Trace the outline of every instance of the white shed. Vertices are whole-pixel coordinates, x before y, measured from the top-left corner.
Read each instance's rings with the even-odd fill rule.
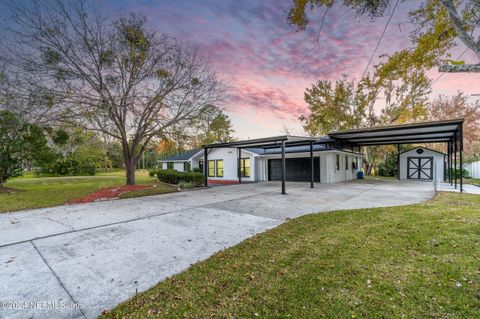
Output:
[[[437,151],[422,147],[416,147],[416,148],[400,153],[400,179],[407,180],[433,180],[435,175],[438,182],[443,182],[444,180],[445,154]]]

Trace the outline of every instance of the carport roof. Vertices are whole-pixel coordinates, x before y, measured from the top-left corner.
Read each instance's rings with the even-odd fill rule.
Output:
[[[394,144],[436,143],[439,143],[451,141],[455,136],[459,137],[460,132],[464,119],[454,119],[452,120],[439,121],[389,126],[339,131],[335,131],[328,134],[332,138],[349,142],[359,146],[387,145]]]

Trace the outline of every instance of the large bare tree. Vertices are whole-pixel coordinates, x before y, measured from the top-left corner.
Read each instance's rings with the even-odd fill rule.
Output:
[[[147,28],[145,18],[133,15],[112,20],[96,7],[94,2],[78,1],[47,0],[33,1],[10,1],[4,14],[2,27],[2,51],[5,67],[4,83],[13,78],[17,84],[8,86],[11,100],[22,101],[21,106],[35,111],[50,119],[82,126],[87,129],[99,131],[121,142],[127,173],[127,184],[135,184],[135,170],[137,162],[151,140],[171,134],[171,130],[200,116],[212,105],[218,104],[224,93],[223,85],[211,71],[206,60],[168,35],[155,33]]]

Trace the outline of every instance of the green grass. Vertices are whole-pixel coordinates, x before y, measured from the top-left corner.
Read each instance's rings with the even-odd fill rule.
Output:
[[[422,204],[399,207],[341,211],[303,216],[262,234],[257,235],[202,262],[196,264],[186,271],[168,279],[101,316],[105,318],[479,318],[480,307],[480,196],[440,192],[432,201]]]
[[[120,186],[125,184],[125,174],[122,170],[118,172],[112,172],[100,173],[95,176],[53,177],[40,177],[26,176],[15,178],[7,182],[6,187],[17,189],[12,193],[0,193],[0,212],[12,211],[61,205],[70,200],[84,196],[101,188],[105,187]],[[137,171],[136,184],[154,184],[156,179],[149,177],[146,171]]]
[[[177,188],[171,185],[161,183],[163,184],[158,184],[154,187],[141,190],[124,193],[119,196],[122,199],[132,198],[139,197],[156,195],[161,194],[169,193],[177,191]]]

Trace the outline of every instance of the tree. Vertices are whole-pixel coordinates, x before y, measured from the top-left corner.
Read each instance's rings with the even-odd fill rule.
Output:
[[[146,28],[146,18],[133,15],[112,21],[103,15],[103,11],[84,1],[66,2],[57,0],[26,2],[9,1],[7,7],[10,18],[3,27],[5,43],[8,49],[4,57],[9,72],[15,75],[19,90],[14,91],[17,98],[26,100],[40,110],[47,110],[50,118],[106,134],[121,144],[126,170],[127,184],[135,184],[135,170],[137,162],[153,138],[170,135],[174,126],[180,126],[202,115],[209,105],[218,103],[223,97],[223,85],[211,71],[206,60],[167,35],[160,35]]]
[[[216,106],[209,106],[206,112],[202,116],[198,118],[192,126],[196,128],[198,133],[194,138],[194,147],[201,147],[201,145],[217,142],[229,142],[236,139],[231,135],[235,132],[229,116]]]
[[[411,21],[418,27],[412,32],[412,42],[417,46],[429,47],[433,51],[439,50],[443,51],[443,62],[449,62],[451,63],[441,69],[445,71],[453,70],[459,64],[464,62],[456,63],[456,61],[447,60],[449,56],[446,51],[455,45],[455,39],[461,40],[475,55],[480,63],[480,35],[476,40],[473,30],[480,25],[480,2],[476,0],[463,1],[462,6],[452,0],[425,0],[420,2],[420,8],[410,12]],[[360,15],[366,15],[375,18],[383,15],[386,10],[392,6],[392,1],[388,0],[378,0],[374,1],[368,0],[294,0],[293,5],[288,14],[288,21],[291,25],[295,25],[299,30],[304,30],[310,22],[306,13],[307,8],[324,7],[328,10],[336,3],[340,3],[355,10]],[[480,64],[474,64],[463,68],[466,72],[473,70],[480,71]],[[437,51],[436,56],[440,56]]]
[[[471,104],[463,93],[459,93],[452,97],[440,96],[429,104],[428,118],[431,120],[443,120],[455,118],[464,118],[465,120],[463,127],[465,158],[467,161],[472,160],[478,160],[480,157],[480,104],[479,100]]]
[[[25,122],[15,114],[5,110],[0,112],[0,188],[3,188],[6,181],[10,178],[21,175],[23,171],[22,165],[25,160],[40,160],[44,157],[48,150],[47,141],[40,127]]]
[[[361,90],[356,89],[354,82],[344,77],[342,80],[336,81],[334,86],[331,81],[319,81],[306,91],[304,95],[305,102],[308,104],[309,114],[300,116],[300,120],[304,123],[304,130],[312,136],[317,136],[326,134],[334,130],[341,130],[357,128],[361,127],[366,117],[366,105],[364,97]]]

